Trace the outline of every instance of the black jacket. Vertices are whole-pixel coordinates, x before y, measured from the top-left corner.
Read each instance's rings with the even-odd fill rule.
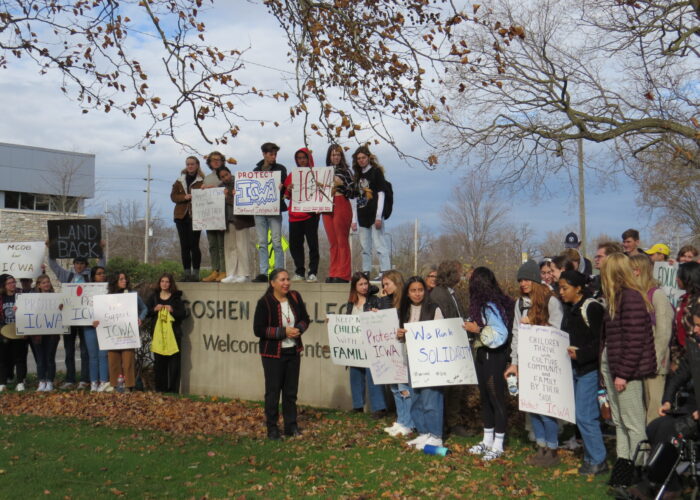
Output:
[[[259,338],[259,351],[262,357],[281,358],[282,341],[286,338],[286,328],[282,326],[283,321],[280,302],[276,299],[272,293],[267,293],[258,300],[254,315],[253,328],[255,336]],[[310,323],[310,319],[300,294],[295,291],[289,291],[287,297],[295,319],[294,327],[299,329],[302,334],[306,331]],[[297,352],[301,352],[304,348],[300,337],[295,339]]]
[[[182,291],[175,291],[167,301],[160,298],[160,293],[157,289],[147,300],[146,305],[148,309],[148,316],[153,317],[157,319],[159,313],[153,310],[158,304],[171,306],[173,309],[172,315],[174,319],[172,326],[179,347],[182,336],[182,329],[181,325],[187,314],[184,304],[182,301]],[[154,320],[153,325],[153,330],[150,332],[153,334],[156,322]]]
[[[382,309],[381,305],[382,305],[380,298],[375,295],[369,295],[367,298],[365,303],[363,307],[363,312],[371,311],[369,310],[373,309]],[[352,309],[353,311],[354,304],[349,301],[346,305],[346,314],[352,314]]]
[[[678,367],[674,373],[668,377],[662,403],[669,402],[673,403],[676,393],[684,386],[691,382],[694,388],[700,387],[700,349],[694,336],[690,336],[687,340],[686,347],[684,355],[681,359]],[[697,394],[692,398],[695,402],[693,410],[699,409],[697,406]]]
[[[587,324],[583,317],[581,309],[586,299],[585,298],[570,307],[565,308],[561,329],[570,335],[570,345],[578,348],[576,352],[577,360],[572,360],[572,366],[577,375],[584,375],[599,368],[599,352],[601,328],[603,324],[604,310],[603,306],[597,302],[589,302],[586,310]]]
[[[442,285],[437,285],[430,293],[430,301],[436,304],[440,309],[442,314],[445,319],[452,318],[457,318],[462,317],[456,301],[456,296],[452,295],[447,287]]]
[[[277,171],[281,172],[281,184],[284,184],[287,176],[287,171],[286,166],[276,163],[268,170],[271,171]],[[285,190],[283,186],[280,191],[280,212],[287,211],[287,207],[284,196]],[[256,164],[256,166],[252,171],[263,171],[262,167],[264,163],[263,159]]]

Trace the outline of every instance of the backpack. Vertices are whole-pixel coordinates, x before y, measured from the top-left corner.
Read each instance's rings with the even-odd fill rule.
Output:
[[[583,320],[586,326],[590,328],[590,322],[588,318],[587,311],[589,304],[596,302],[603,306],[605,309],[605,304],[600,300],[590,297],[585,299],[580,309],[581,315]]]
[[[388,220],[392,214],[393,208],[393,188],[390,182],[385,180],[385,187],[384,191],[385,195],[382,216],[384,220]]]

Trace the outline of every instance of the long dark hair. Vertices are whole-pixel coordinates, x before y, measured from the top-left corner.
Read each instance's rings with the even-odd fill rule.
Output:
[[[482,315],[484,309],[489,302],[494,304],[506,325],[511,325],[514,317],[514,303],[512,299],[503,292],[493,272],[489,268],[481,266],[474,269],[469,282],[469,295],[470,299],[469,312],[471,319],[476,322],[479,327],[485,327]]]
[[[362,171],[362,169],[357,162],[357,157],[359,154],[363,154],[369,157],[369,166],[377,168],[384,174],[384,169],[379,163],[375,155],[371,153],[367,146],[361,146],[356,149],[352,156],[353,163],[352,167],[354,172],[355,179],[359,181]]]
[[[125,272],[115,272],[110,278],[108,282],[108,294],[113,294],[117,293],[130,292],[131,290],[131,286],[130,280],[128,276]],[[124,290],[118,289],[118,282],[121,275],[124,275],[126,279],[126,286]]]
[[[350,285],[350,289],[348,301],[349,303],[356,304],[359,298],[356,288],[357,284],[361,279],[365,279],[369,282],[369,278],[363,273],[358,271],[353,274],[351,280]],[[367,296],[369,296],[369,287]]]
[[[106,269],[102,266],[95,266],[91,268],[90,275],[90,281],[94,283],[95,279],[97,271],[101,269],[106,271]]]
[[[330,160],[332,152],[337,151],[339,152],[341,157],[339,165],[349,171],[350,169],[345,157],[343,149],[340,145],[336,144],[331,144],[327,150],[326,161],[326,166],[332,166]]]
[[[694,262],[687,262],[679,265],[677,277],[682,284],[686,292],[691,295],[695,295],[700,293],[700,263]]]
[[[156,285],[156,289],[159,294],[161,290],[160,287],[160,281],[164,278],[168,278],[170,285],[168,291],[174,296],[178,291],[174,277],[171,273],[165,272],[158,278]]]
[[[420,305],[423,306],[428,300],[427,287],[423,278],[419,276],[413,276],[408,278],[404,285],[399,307],[399,316],[402,326],[405,321],[408,321],[410,314],[410,307],[412,304],[411,300],[408,295],[408,291],[411,284],[418,282],[423,286],[425,294],[423,300]]]

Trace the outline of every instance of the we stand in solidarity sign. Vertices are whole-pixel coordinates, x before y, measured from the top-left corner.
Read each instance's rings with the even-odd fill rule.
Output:
[[[269,171],[258,171],[240,172],[236,172],[235,180],[234,215],[279,215],[280,211],[280,193],[279,186],[281,182],[281,173],[278,171],[273,172]]]

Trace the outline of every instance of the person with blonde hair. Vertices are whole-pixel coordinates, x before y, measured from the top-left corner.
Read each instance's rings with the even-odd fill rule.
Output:
[[[644,398],[647,409],[646,424],[658,417],[657,410],[660,405],[670,364],[670,345],[674,315],[674,311],[669,299],[653,278],[653,270],[651,261],[644,255],[630,256],[630,264],[640,286],[646,293],[647,300],[652,304],[653,310],[650,314],[651,318],[657,362],[657,375],[643,379]]]
[[[201,187],[205,176],[201,169],[198,158],[189,155],[186,159],[185,167],[181,172],[180,177],[174,182],[171,192],[171,199],[175,205],[174,210],[174,220],[180,241],[181,257],[184,270],[184,281],[199,281],[199,272],[201,261],[201,252],[199,246],[201,231],[194,231],[192,224],[192,189],[197,189]]]
[[[607,302],[601,339],[601,372],[607,392],[616,431],[616,445],[617,457],[608,485],[626,487],[631,485],[635,468],[632,458],[640,441],[646,439],[645,429],[646,415],[644,396],[643,379],[657,375],[657,362],[653,330],[650,315],[654,308],[634,275],[629,257],[621,253],[615,253],[607,257],[601,269],[602,289]]]

